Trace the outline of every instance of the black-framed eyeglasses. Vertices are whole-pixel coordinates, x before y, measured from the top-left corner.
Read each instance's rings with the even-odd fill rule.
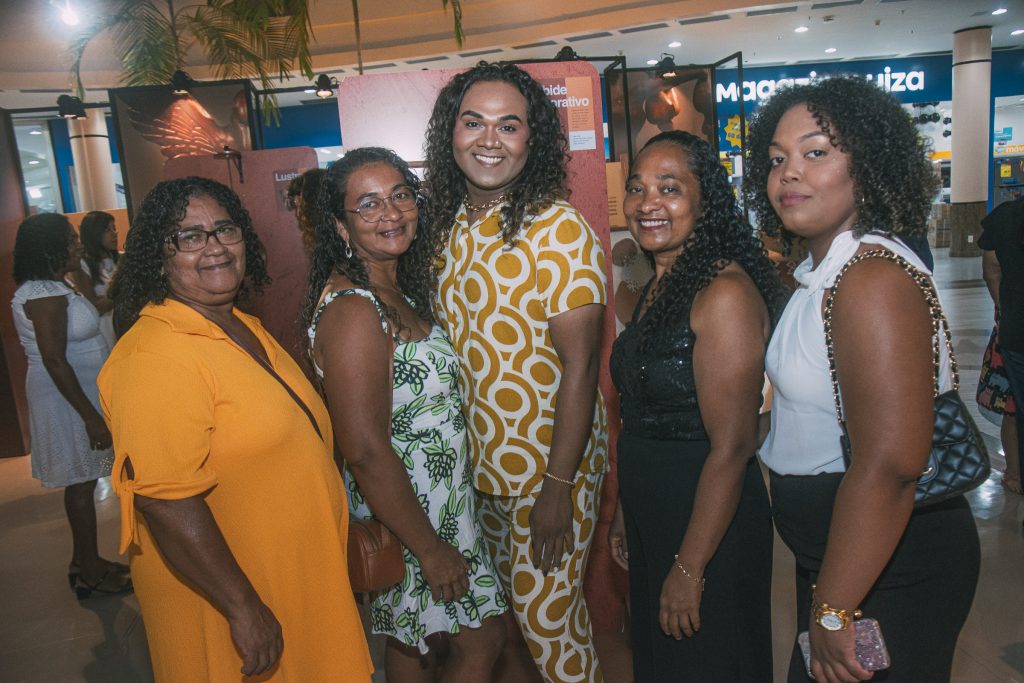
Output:
[[[205,230],[197,228],[190,228],[173,232],[164,239],[165,243],[172,243],[181,252],[192,252],[201,250],[205,248],[211,236],[215,237],[223,247],[241,242],[245,235],[240,227],[231,223],[227,223],[218,226],[212,230]]]
[[[357,213],[365,222],[372,223],[380,222],[386,211],[386,206],[389,201],[396,210],[404,213],[412,210],[417,207],[420,198],[412,187],[401,187],[393,192],[390,196],[380,197],[367,197],[361,200],[358,206],[354,209],[344,209],[348,212]]]

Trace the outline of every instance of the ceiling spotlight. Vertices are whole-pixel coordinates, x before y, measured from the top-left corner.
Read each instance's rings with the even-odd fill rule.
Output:
[[[29,132],[30,135],[41,135],[43,134],[42,130],[38,129],[34,129],[30,131]]]
[[[58,110],[58,116],[62,118],[69,119],[86,118],[85,108],[80,98],[73,96],[64,94],[59,96],[57,100]]]
[[[646,65],[653,66],[657,64],[658,64],[658,60],[656,59],[650,59],[646,61]]]
[[[999,8],[992,11],[991,14],[995,16],[1001,15],[1007,13],[1008,10],[1005,8]]]
[[[793,32],[802,33],[809,31],[809,27],[805,25],[802,25],[795,28]]]
[[[40,164],[40,161],[38,160],[32,160],[28,161],[28,164],[32,165],[36,165]]]
[[[655,65],[656,74],[663,79],[667,78],[671,78],[676,76],[677,67],[674,61],[674,56],[668,53],[662,53],[661,58]]]
[[[668,44],[668,47],[672,48],[676,48],[681,47],[682,44],[681,41],[675,40],[677,41],[673,41]]]
[[[334,94],[334,89],[338,83],[337,79],[326,74],[320,74],[315,81],[315,92],[317,96],[322,99],[326,99],[332,97]]]
[[[830,47],[825,49],[825,53],[829,54],[833,54],[837,52],[837,48],[833,47]]]
[[[77,12],[72,7],[69,0],[64,4],[64,8],[61,11],[61,20],[66,24],[70,26],[74,26],[78,24],[80,20]]]
[[[1011,37],[1012,36],[1016,36],[1024,34],[1024,28],[1020,29],[1016,29],[1010,32]]]
[[[565,45],[558,51],[554,59],[557,61],[576,61],[580,59],[579,55],[574,50],[571,46]]]
[[[178,96],[185,96],[190,94],[192,88],[196,83],[189,74],[181,70],[176,70],[171,77],[171,84],[172,92]]]

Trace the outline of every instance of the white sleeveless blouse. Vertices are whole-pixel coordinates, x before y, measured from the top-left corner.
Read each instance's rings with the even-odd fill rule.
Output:
[[[901,242],[878,234],[869,233],[858,238],[848,231],[837,235],[824,259],[815,268],[810,256],[797,267],[794,276],[799,285],[785,308],[766,352],[766,371],[773,388],[770,434],[759,452],[762,460],[774,473],[788,475],[808,475],[845,471],[839,438],[841,433],[837,420],[828,363],[821,310],[825,290],[833,285],[837,274],[863,243],[879,245],[903,257],[919,270],[931,274],[918,257]],[[947,391],[952,384],[948,353],[941,343],[940,390]]]

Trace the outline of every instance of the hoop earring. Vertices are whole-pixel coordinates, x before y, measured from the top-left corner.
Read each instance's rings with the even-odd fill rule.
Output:
[[[353,251],[349,242],[345,241],[345,247],[344,254],[347,259],[351,259],[353,255]]]

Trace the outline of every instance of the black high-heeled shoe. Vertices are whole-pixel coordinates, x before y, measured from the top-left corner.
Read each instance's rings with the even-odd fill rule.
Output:
[[[134,589],[131,578],[115,571],[114,567],[110,567],[95,584],[88,584],[79,575],[76,579],[74,587],[78,600],[86,599],[92,596],[93,592],[97,593],[111,595],[132,593]],[[111,574],[122,577],[121,583],[117,587],[112,589],[102,587]]]
[[[75,590],[77,580],[80,574],[80,569],[78,565],[73,562],[69,564],[67,577],[70,589]],[[117,562],[109,562],[110,568],[117,572],[130,577],[130,569],[128,565]]]

